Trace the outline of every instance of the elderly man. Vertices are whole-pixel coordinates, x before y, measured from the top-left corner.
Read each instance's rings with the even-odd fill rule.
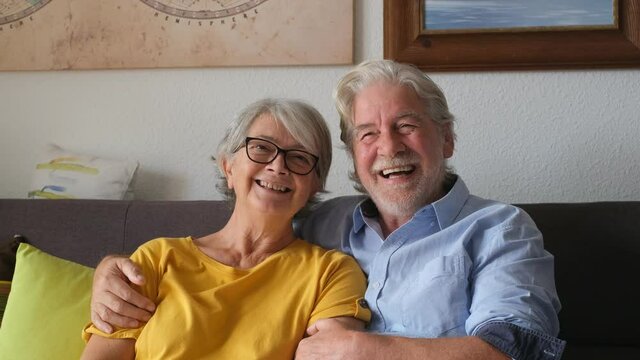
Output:
[[[471,196],[463,181],[447,167],[447,159],[453,155],[455,139],[452,116],[443,93],[429,78],[412,66],[383,60],[363,63],[343,77],[333,94],[341,117],[341,138],[354,162],[352,177],[358,190],[367,196],[337,198],[323,203],[300,227],[304,239],[323,246],[339,249],[355,257],[369,278],[365,299],[372,312],[372,320],[366,333],[342,328],[339,323],[321,320],[308,329],[309,336],[300,342],[296,359],[505,359],[560,359],[565,343],[556,338],[559,328],[557,316],[560,306],[554,285],[553,258],[543,247],[542,236],[528,215],[516,207]],[[107,321],[126,326],[148,317],[154,305],[128,288],[122,279],[138,282],[136,267],[123,258],[106,258],[97,270],[92,305],[92,321],[109,331]]]

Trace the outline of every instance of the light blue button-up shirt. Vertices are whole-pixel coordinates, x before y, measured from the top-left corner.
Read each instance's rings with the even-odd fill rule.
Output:
[[[559,330],[557,314],[560,308],[553,275],[553,256],[543,249],[542,236],[529,216],[520,208],[470,195],[463,181],[459,177],[449,192],[441,199],[420,209],[411,220],[383,239],[377,219],[377,210],[371,200],[362,196],[335,198],[324,203],[303,223],[302,236],[307,240],[327,248],[339,249],[355,257],[369,278],[365,298],[373,313],[369,331],[401,336],[430,338],[475,335],[481,337],[514,358],[554,359],[561,356],[565,343],[555,338]]]

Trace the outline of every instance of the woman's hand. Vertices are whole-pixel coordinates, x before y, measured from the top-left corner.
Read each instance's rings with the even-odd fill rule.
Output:
[[[91,319],[94,325],[103,332],[109,333],[113,332],[113,326],[128,328],[140,327],[141,322],[147,322],[155,309],[155,305],[152,301],[141,295],[132,288],[130,284],[143,285],[145,280],[139,267],[128,258],[121,256],[108,256],[96,267],[93,282],[91,305]]]

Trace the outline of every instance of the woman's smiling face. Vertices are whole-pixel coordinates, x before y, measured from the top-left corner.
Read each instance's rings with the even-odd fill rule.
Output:
[[[235,192],[236,198],[236,208],[246,206],[248,210],[260,210],[265,213],[278,213],[291,218],[300,210],[317,191],[319,182],[315,170],[306,175],[299,175],[292,172],[285,166],[284,154],[280,153],[271,163],[265,164],[257,163],[248,158],[246,150],[244,147],[234,154],[228,161],[224,161],[224,170],[229,188]],[[269,114],[262,114],[254,120],[246,135],[247,137],[259,138],[270,141],[283,149],[296,149],[311,152],[291,136],[284,126],[277,121]]]

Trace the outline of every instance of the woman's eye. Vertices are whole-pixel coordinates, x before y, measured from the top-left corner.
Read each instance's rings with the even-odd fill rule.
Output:
[[[254,150],[261,151],[269,151],[269,148],[267,146],[258,144],[253,147]]]

